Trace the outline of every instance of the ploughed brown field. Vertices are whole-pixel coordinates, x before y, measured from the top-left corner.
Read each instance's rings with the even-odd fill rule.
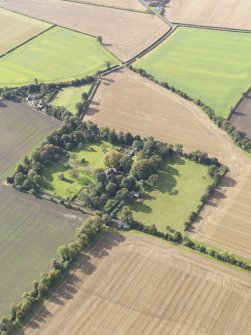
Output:
[[[248,0],[209,0],[171,0],[167,5],[165,11],[165,15],[171,22],[189,24],[208,26],[231,28],[238,29],[251,30],[251,2]]]
[[[127,9],[131,10],[144,11],[146,10],[146,7],[138,0],[74,0],[74,2],[78,2],[88,4],[93,4],[102,6],[106,6],[116,8]],[[71,1],[73,0],[69,0],[67,1]]]
[[[55,129],[59,128],[61,122],[27,106],[22,104],[10,102],[0,102],[0,131],[1,135],[0,148],[0,159],[1,163],[0,168],[0,182],[2,180],[12,173],[14,168],[22,157],[30,154],[31,151],[44,140],[45,136],[47,135]]]
[[[251,89],[246,96],[242,101],[236,110],[235,110],[230,119],[231,124],[235,126],[238,130],[244,133],[251,139]]]
[[[236,271],[214,261],[192,254],[161,240],[144,235],[126,234],[105,234],[84,258],[79,267],[67,277],[65,281],[44,307],[27,326],[22,335],[46,335],[50,334],[73,335],[87,334],[104,335],[118,334],[157,335],[197,335],[201,334],[220,335],[249,335],[251,327],[251,289],[250,276],[245,273]]]
[[[200,214],[200,218],[193,228],[190,237],[199,240],[249,259],[251,258],[251,227],[250,223],[251,201],[251,160],[233,143],[228,135],[214,124],[200,108],[129,70],[124,70],[110,75],[104,78],[91,104],[85,120],[92,120],[101,126],[106,126],[122,131],[127,131],[144,136],[153,136],[160,140],[172,143],[183,143],[185,151],[197,150],[206,151],[209,155],[218,157],[220,161],[229,167],[230,171],[216,191],[214,196]]]
[[[0,6],[12,10],[68,28],[84,33],[96,36],[102,36],[104,45],[119,58],[124,61],[129,59],[136,55],[155,41],[171,28],[162,21],[158,16],[129,11],[123,11],[111,8],[87,5],[79,3],[57,0],[50,0],[49,4],[47,0],[28,0],[24,1],[14,0],[0,0]]]

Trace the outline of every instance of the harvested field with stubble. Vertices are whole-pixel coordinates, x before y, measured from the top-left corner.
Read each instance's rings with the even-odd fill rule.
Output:
[[[0,131],[1,135],[0,148],[0,159],[1,163],[0,168],[0,180],[5,178],[12,173],[15,166],[22,156],[28,155],[32,150],[44,140],[45,136],[60,126],[61,122],[25,105],[11,102],[0,102]]]
[[[150,45],[171,28],[161,20],[157,16],[129,11],[123,11],[115,9],[57,0],[50,0],[50,7],[48,11],[48,0],[28,0],[24,1],[14,0],[0,0],[0,6],[36,18],[43,20],[84,33],[96,36],[102,36],[104,45],[119,58],[124,61],[131,58]]]
[[[68,1],[72,1],[87,4],[92,4],[101,6],[105,6],[113,8],[123,9],[139,11],[146,11],[146,7],[138,0],[65,0]]]
[[[244,133],[251,139],[251,89],[243,99],[237,108],[232,114],[230,119],[230,123],[234,126],[240,131]]]
[[[47,29],[51,26],[50,24],[21,15],[6,10],[0,7],[0,38],[1,42],[0,47],[0,55],[5,53],[11,49],[23,43],[31,38],[36,35]]]
[[[198,150],[207,151],[210,156],[218,157],[220,161],[229,167],[230,171],[216,191],[214,196],[200,214],[199,222],[195,226],[189,237],[200,240],[248,259],[251,259],[251,227],[250,223],[251,201],[251,160],[233,143],[228,135],[211,122],[209,118],[198,107],[167,90],[128,70],[112,73],[103,79],[84,120],[92,120],[102,126],[106,126],[122,131],[127,131],[144,136],[153,136],[160,140],[172,143],[183,143],[185,151]]]
[[[105,234],[85,257],[79,267],[72,273],[44,307],[27,326],[21,335],[42,335],[53,334],[56,328],[58,334],[65,335],[96,334],[109,335],[113,334],[162,335],[195,335],[204,334],[217,335],[221,334],[236,335],[249,335],[251,326],[251,290],[250,275],[236,271],[210,260],[194,254],[188,253],[179,248],[160,240],[147,236],[132,234]]]
[[[0,210],[1,214],[0,229],[0,315],[7,314],[12,303],[18,302],[25,291],[32,288],[32,284],[34,280],[38,280],[41,273],[48,270],[51,260],[57,256],[57,247],[62,244],[67,243],[73,240],[76,229],[81,225],[86,217],[86,215],[45,200],[39,199],[16,190],[0,184]]]
[[[251,30],[251,2],[248,0],[209,0],[171,0],[166,7],[165,11],[165,15],[171,22],[207,26],[222,27],[238,29]]]

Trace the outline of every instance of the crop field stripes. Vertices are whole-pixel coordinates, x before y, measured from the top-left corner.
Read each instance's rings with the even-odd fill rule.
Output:
[[[125,240],[114,244],[112,235],[107,234],[92,248],[81,265],[68,278],[45,306],[25,329],[22,334],[29,335],[42,335],[50,333],[50,329],[57,329],[58,333],[64,335],[71,329],[71,335],[87,332],[91,335],[102,332],[102,334],[153,334],[160,335],[167,332],[171,335],[226,334],[235,335],[241,321],[241,330],[240,334],[247,335],[250,323],[248,309],[251,302],[249,276],[241,274],[198,256],[184,252],[175,247],[169,247],[169,244],[147,236],[125,235]],[[67,300],[67,292],[72,293]]]

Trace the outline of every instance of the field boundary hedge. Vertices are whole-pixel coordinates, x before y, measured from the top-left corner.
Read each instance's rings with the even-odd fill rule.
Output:
[[[170,23],[174,24],[180,27],[186,27],[198,29],[216,30],[232,32],[243,33],[250,33],[251,31],[251,30],[244,29],[230,28],[225,27],[211,26],[202,25],[190,24],[176,22],[170,21]]]
[[[34,39],[45,33],[50,30],[56,27],[56,25],[49,23],[47,24],[51,24],[51,26],[42,31],[31,37],[27,40],[21,43],[10,49],[6,52],[5,53],[0,55],[0,58],[2,58],[6,56],[17,49],[33,40]]]
[[[143,11],[134,9],[126,8],[117,7],[113,6],[98,4],[93,3],[89,1],[83,1],[69,0],[64,0],[62,1],[69,2],[78,3],[80,4],[93,6],[100,7],[108,8],[118,10],[128,11],[133,12],[144,14],[148,14],[145,12],[148,10]]]
[[[233,142],[243,150],[251,154],[251,141],[246,135],[239,131],[232,125],[230,124],[229,120],[222,117],[216,116],[215,111],[210,107],[204,104],[201,100],[197,100],[192,98],[186,93],[170,85],[166,82],[161,82],[156,79],[151,75],[147,73],[144,69],[139,69],[135,68],[131,65],[129,65],[129,69],[137,73],[155,83],[167,89],[172,92],[177,94],[183,98],[194,103],[196,105],[200,107],[217,126],[222,129],[232,138]]]
[[[250,92],[251,94],[251,87],[250,87],[243,93],[241,98],[231,110],[231,111],[227,119],[229,121],[240,105],[246,98],[246,94],[247,96]]]

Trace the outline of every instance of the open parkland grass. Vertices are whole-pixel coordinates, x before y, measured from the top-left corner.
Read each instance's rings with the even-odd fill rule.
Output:
[[[85,35],[66,29],[59,27],[54,27],[0,59],[0,87],[11,87],[34,83],[35,78],[40,82],[50,82],[65,81],[84,77],[95,74],[98,70],[102,70],[106,69],[105,61],[109,61],[113,65],[117,64],[117,59],[96,40],[96,38]]]
[[[144,69],[148,73],[152,75],[159,80],[165,82],[186,93],[194,99],[199,99],[207,105],[215,110],[217,115],[227,118],[230,111],[235,105],[241,97],[243,92],[247,90],[250,86],[251,78],[251,60],[250,56],[251,50],[251,34],[245,33],[212,30],[208,29],[189,28],[179,27],[171,36],[149,53],[135,63],[135,67]]]
[[[88,187],[94,184],[94,178],[93,174],[95,170],[101,168],[106,168],[103,161],[105,153],[111,150],[113,146],[107,142],[103,143],[93,144],[87,144],[83,145],[82,149],[74,150],[69,153],[75,153],[76,157],[72,158],[72,157],[62,159],[47,166],[45,170],[43,176],[44,180],[44,184],[43,191],[65,198],[69,197],[71,198],[77,193],[84,187]],[[78,170],[78,177],[76,178],[72,177],[71,172],[74,168]],[[63,173],[64,175],[64,180],[59,180],[58,176]],[[70,164],[70,168],[66,168],[64,164]],[[85,162],[81,162],[84,157]]]
[[[81,102],[81,95],[84,93],[88,93],[91,87],[91,85],[83,85],[85,86],[73,87],[69,87],[61,89],[55,97],[50,103],[51,105],[56,106],[63,106],[69,111],[73,114],[76,114],[77,111],[76,106],[77,103]]]
[[[0,7],[0,55],[3,54],[28,40],[34,36],[49,28],[51,24],[43,22],[42,21],[33,19],[26,16],[20,15],[4,9]]]
[[[208,167],[204,165],[198,164],[187,159],[181,158],[170,158],[163,166],[158,173],[159,178],[156,187],[151,191],[142,193],[142,196],[144,200],[143,202],[136,202],[129,206],[133,213],[133,217],[138,221],[147,225],[155,224],[158,230],[162,232],[167,232],[166,227],[169,226],[174,229],[180,231],[184,231],[184,224],[193,210],[194,212],[200,203],[201,196],[205,194],[207,186],[212,182],[212,179],[207,175]]]
[[[32,287],[32,282],[39,279],[40,274],[48,270],[52,258],[57,257],[57,247],[62,244],[69,242],[73,239],[77,227],[82,224],[86,216],[79,212],[67,209],[63,207],[42,199],[37,199],[34,197],[0,184],[0,210],[1,214],[0,229],[0,315],[7,314],[11,304],[19,301],[23,293]]]

